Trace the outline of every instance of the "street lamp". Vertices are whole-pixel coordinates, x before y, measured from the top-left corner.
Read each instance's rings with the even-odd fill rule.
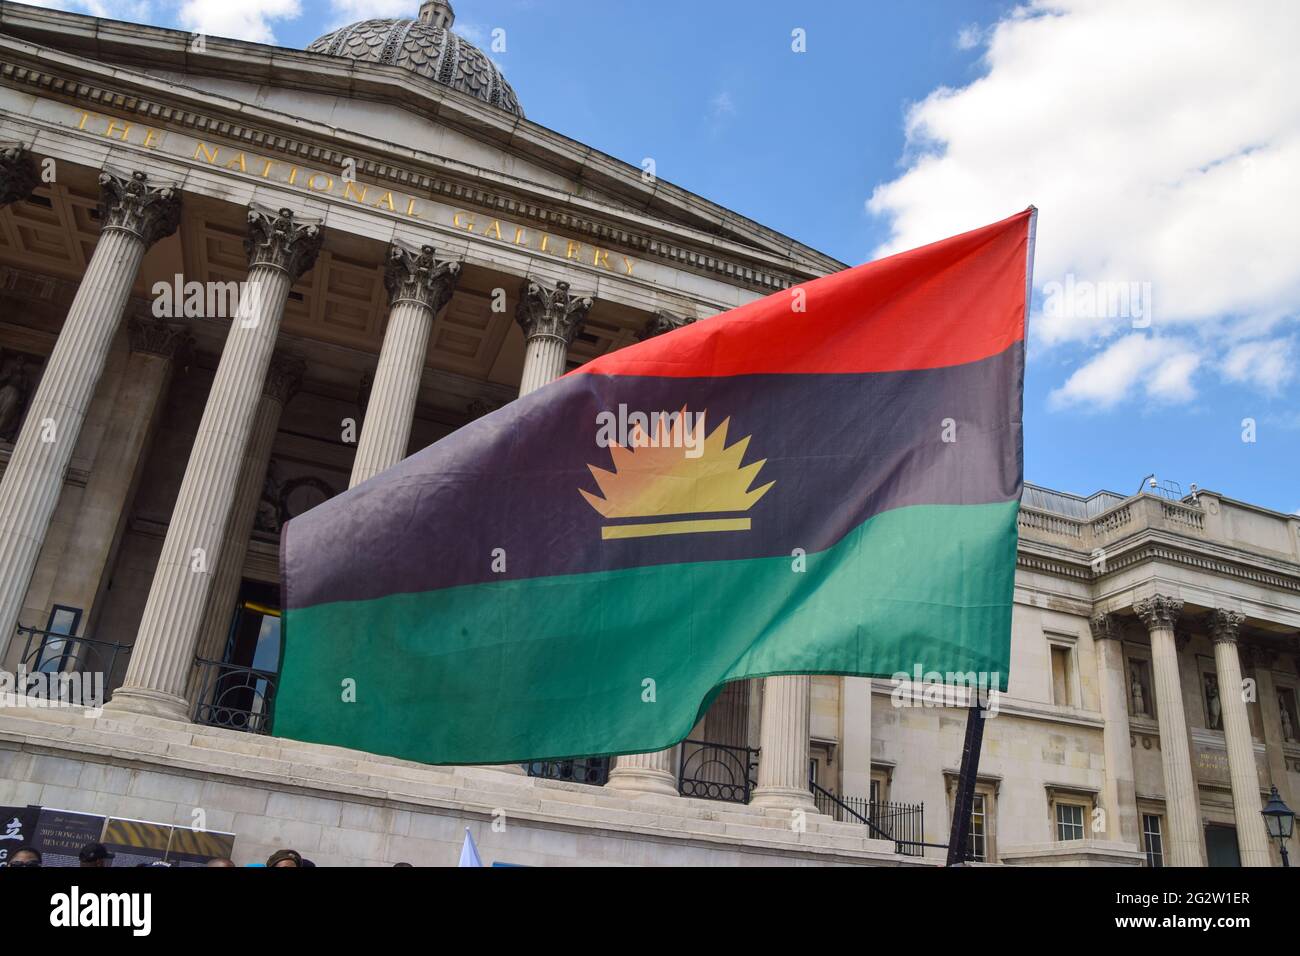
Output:
[[[1278,841],[1283,867],[1289,867],[1289,859],[1285,842],[1290,839],[1294,831],[1295,814],[1281,799],[1275,786],[1273,786],[1267,803],[1261,812],[1265,819],[1269,836]]]

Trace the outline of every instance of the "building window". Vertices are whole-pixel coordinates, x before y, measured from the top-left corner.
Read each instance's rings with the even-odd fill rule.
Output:
[[[1083,840],[1085,835],[1084,819],[1085,815],[1085,807],[1077,804],[1058,802],[1056,806],[1056,833],[1058,841]]]
[[[1076,706],[1073,696],[1073,682],[1072,651],[1070,647],[1053,644],[1051,648],[1052,692],[1052,700],[1055,705],[1066,707]]]
[[[47,622],[46,633],[41,636],[41,644],[33,670],[44,672],[61,672],[67,670],[80,670],[84,661],[80,660],[86,648],[82,642],[74,639],[82,616],[82,609],[54,604]]]
[[[987,805],[984,794],[977,793],[973,795],[969,840],[969,850],[971,859],[978,862],[987,862]]]
[[[1161,817],[1156,814],[1142,814],[1143,846],[1146,857],[1147,866],[1154,868],[1163,867],[1163,844],[1161,824]]]
[[[968,858],[977,862],[997,862],[997,798],[999,783],[995,778],[978,778],[973,789],[967,843]],[[948,805],[950,826],[955,812],[960,780],[957,772],[945,772],[948,795]]]

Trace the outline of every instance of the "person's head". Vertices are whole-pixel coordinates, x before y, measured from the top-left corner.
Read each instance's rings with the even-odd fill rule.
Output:
[[[7,865],[9,867],[42,867],[42,861],[41,852],[33,847],[25,845],[19,847],[10,855]]]
[[[284,867],[291,867],[298,868],[302,866],[302,859],[299,853],[290,849],[281,849],[272,854],[268,859],[266,865],[269,868]]]
[[[237,865],[230,858],[212,858],[204,865],[207,867],[215,867],[219,868],[234,867]]]
[[[398,862],[393,865],[395,869],[396,868],[413,868],[413,864],[406,862]]]
[[[80,867],[90,867],[101,868],[111,866],[110,861],[116,856],[101,843],[89,843],[79,852]]]

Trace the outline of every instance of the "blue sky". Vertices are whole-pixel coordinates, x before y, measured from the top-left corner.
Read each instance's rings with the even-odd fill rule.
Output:
[[[492,54],[514,86],[530,119],[636,165],[653,157],[658,175],[852,264],[997,220],[1034,202],[1040,209],[1036,307],[1026,385],[1026,478],[1083,495],[1102,488],[1131,494],[1148,472],[1291,514],[1300,508],[1300,409],[1296,372],[1300,284],[1300,70],[1292,47],[1300,31],[1300,4],[1269,0],[1190,7],[1175,0],[1033,0],[1030,9],[1006,3],[731,0],[591,3],[566,0],[458,0],[456,30],[485,48],[502,28],[507,49]],[[95,0],[95,12],[301,47],[339,23],[374,15],[413,15],[419,0],[152,0]],[[1044,296],[1065,279],[1133,291],[1140,318]],[[807,51],[793,53],[791,31],[806,30]]]

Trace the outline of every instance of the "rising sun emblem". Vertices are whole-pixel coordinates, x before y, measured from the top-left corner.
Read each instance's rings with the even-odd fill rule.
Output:
[[[774,486],[774,482],[749,490],[767,459],[741,466],[750,439],[749,435],[727,447],[728,418],[692,450],[681,440],[686,410],[678,414],[656,416],[657,424],[650,435],[638,427],[627,437],[627,446],[610,444],[613,471],[589,465],[603,497],[579,488],[580,493],[595,510],[611,522],[602,526],[602,539],[612,539],[723,531],[749,531],[752,519],[738,515],[749,510]],[[643,520],[688,515],[695,517],[664,521]],[[697,417],[697,428],[703,432],[704,415]]]

